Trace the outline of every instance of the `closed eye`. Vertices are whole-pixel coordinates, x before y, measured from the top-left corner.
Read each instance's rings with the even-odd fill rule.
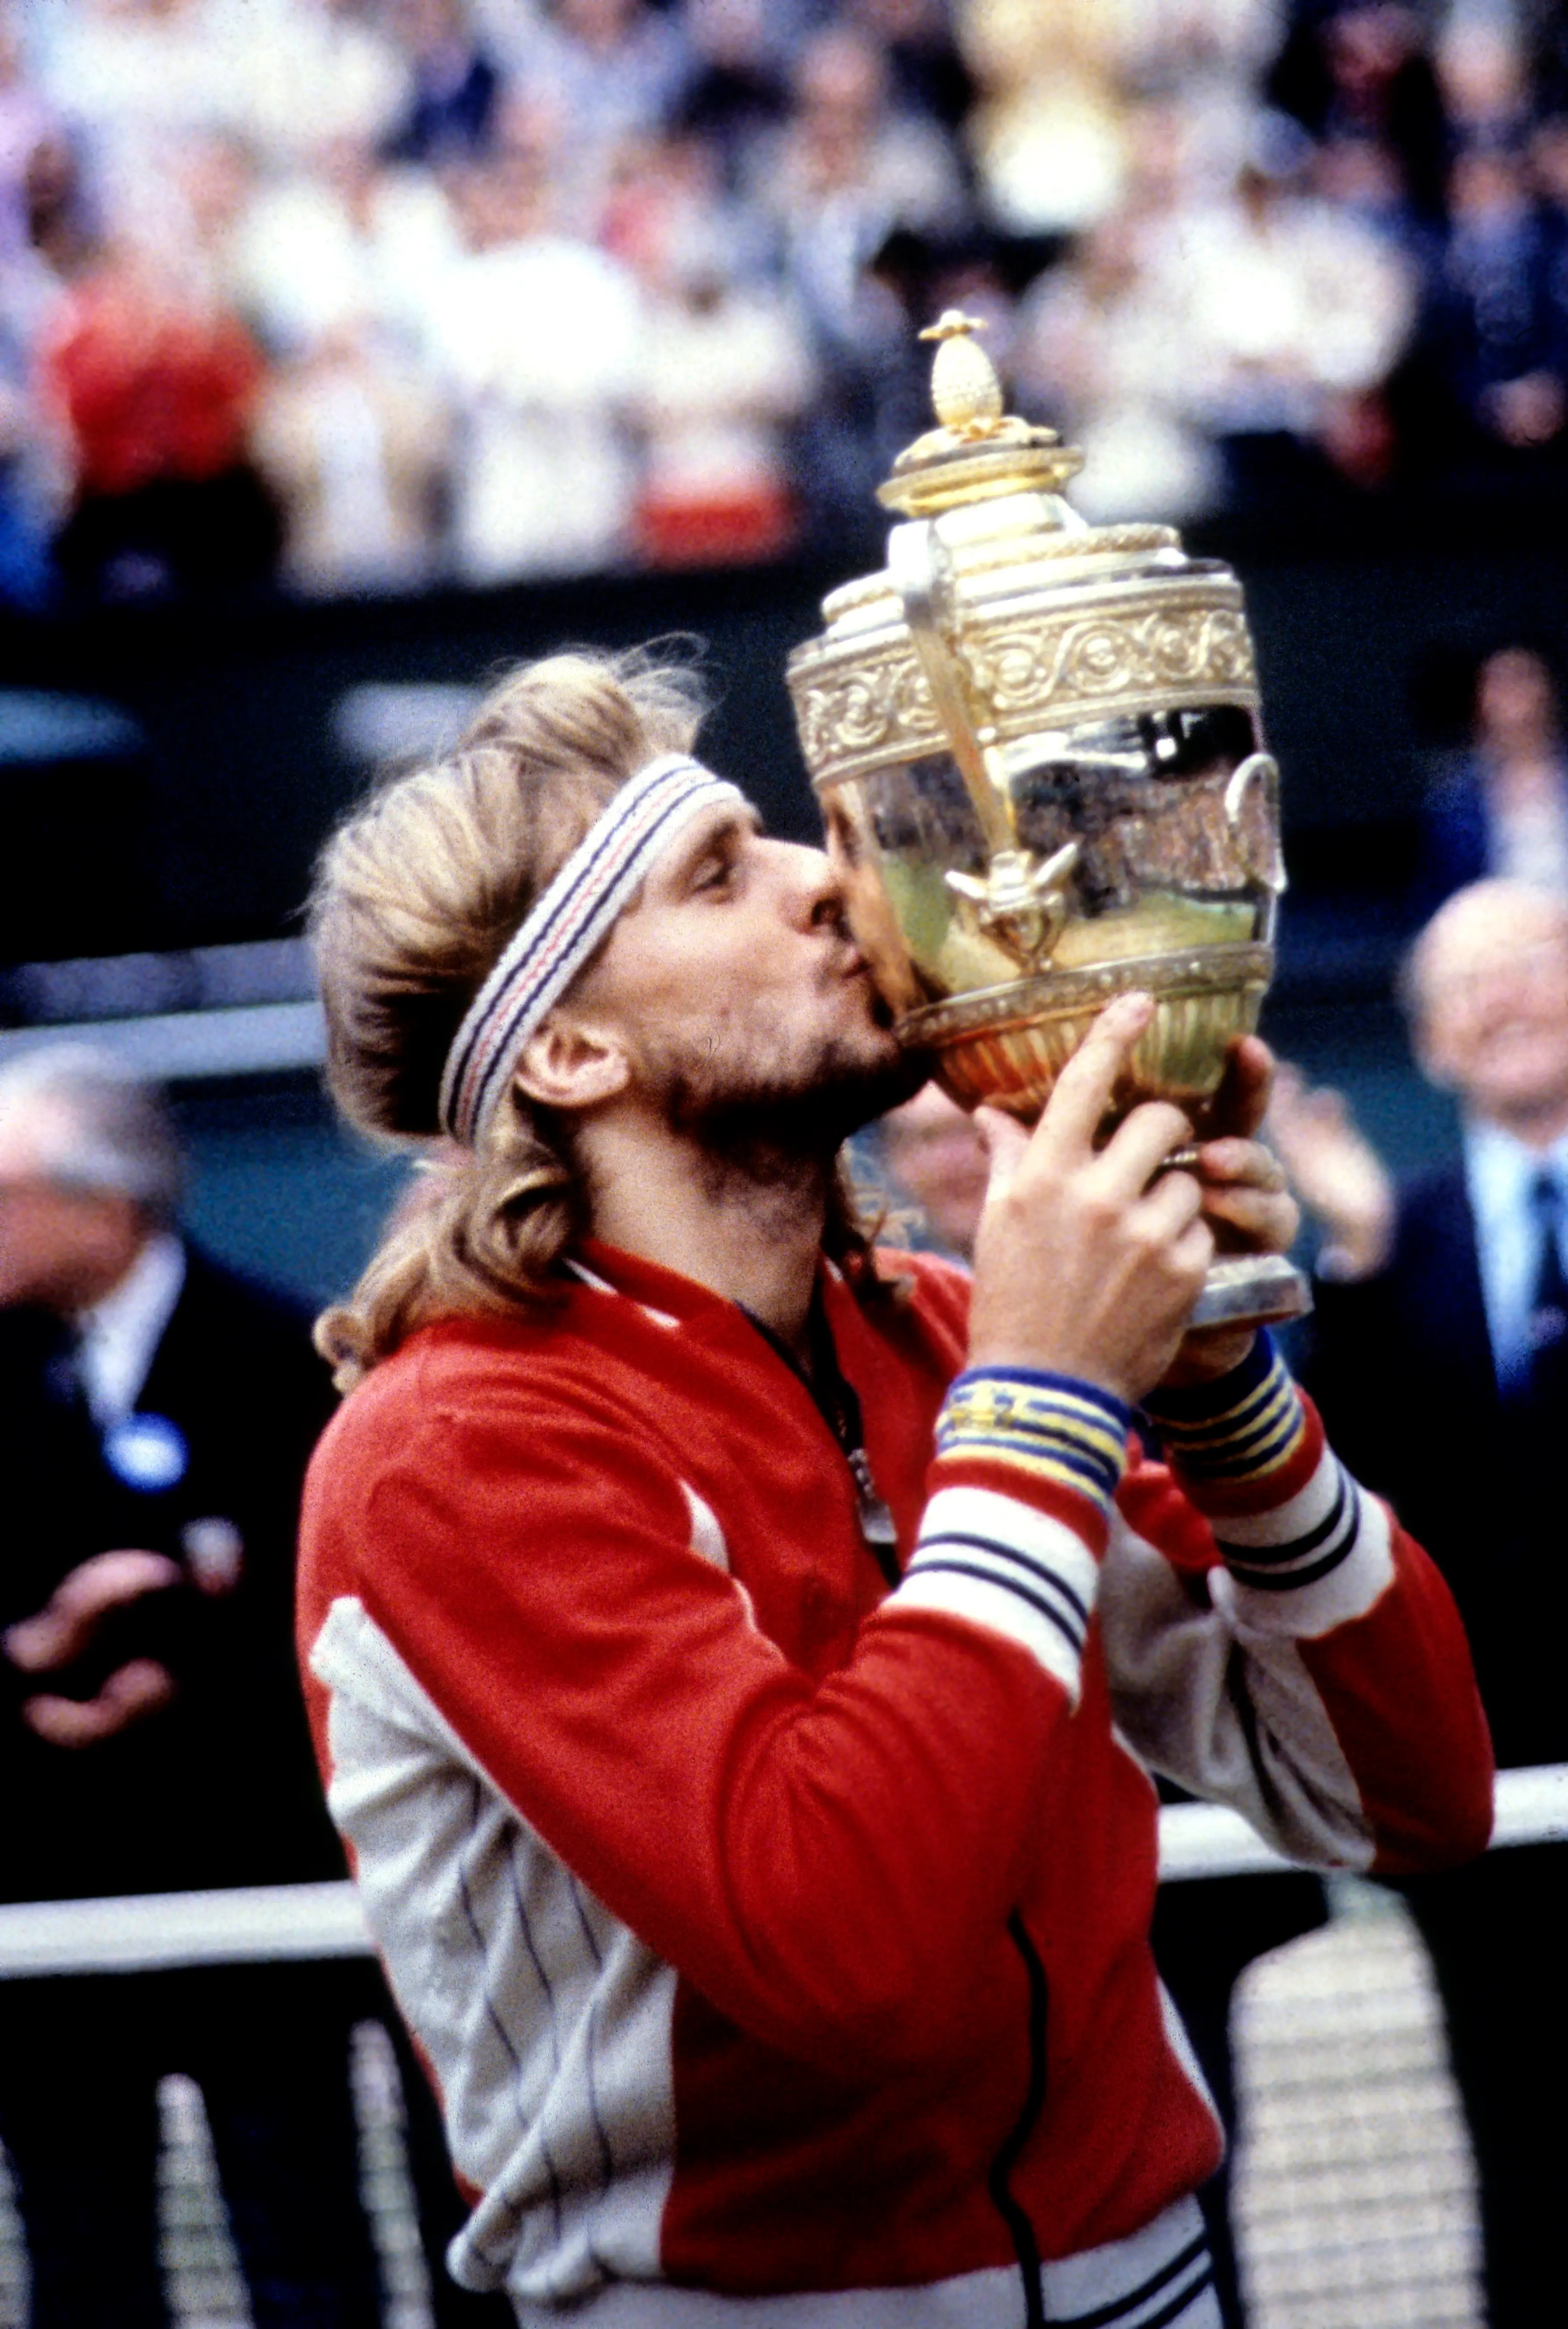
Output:
[[[737,869],[737,846],[731,843],[725,843],[704,855],[693,870],[690,885],[694,891],[716,891],[730,887]]]

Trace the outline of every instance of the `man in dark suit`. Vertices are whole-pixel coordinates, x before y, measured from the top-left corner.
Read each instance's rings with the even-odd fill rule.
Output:
[[[1561,1645],[1568,1636],[1568,1477],[1563,1463],[1568,1374],[1568,901],[1519,883],[1490,881],[1458,891],[1433,918],[1413,947],[1405,984],[1417,1058],[1428,1078],[1456,1094],[1463,1117],[1461,1159],[1397,1191],[1336,1096],[1286,1082],[1271,1123],[1276,1147],[1324,1231],[1311,1350],[1303,1367],[1337,1447],[1357,1477],[1387,1495],[1445,1571],[1465,1619],[1501,1767],[1568,1759],[1568,1699]],[[1464,1870],[1402,1886],[1432,1955],[1479,2170],[1490,2329],[1537,2324],[1561,2310],[1560,2207],[1568,2171],[1563,2096],[1568,2089],[1568,1851],[1543,1845],[1505,1849]]]
[[[344,1871],[315,1773],[292,1654],[294,1543],[303,1467],[333,1402],[304,1312],[195,1252],[174,1228],[182,1162],[171,1124],[153,1093],[91,1054],[59,1047],[0,1070],[0,1899],[42,1900],[338,1878]],[[200,2083],[258,2329],[370,2329],[380,2318],[376,2265],[362,2205],[347,2057],[352,2022],[386,2006],[374,1970],[353,1963],[0,1983],[0,2134],[12,2157],[32,2266],[33,2329],[152,2329],[168,2319],[156,2253],[156,2079],[178,2069]],[[436,2247],[459,2214],[427,2097],[409,2094],[420,2181]]]

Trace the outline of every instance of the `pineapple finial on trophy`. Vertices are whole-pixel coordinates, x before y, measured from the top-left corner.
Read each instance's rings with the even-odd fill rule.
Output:
[[[932,372],[931,393],[936,418],[954,435],[968,442],[994,434],[1005,413],[1000,381],[987,354],[972,335],[986,328],[983,319],[972,318],[957,309],[949,309],[918,335],[922,340],[938,343]]]

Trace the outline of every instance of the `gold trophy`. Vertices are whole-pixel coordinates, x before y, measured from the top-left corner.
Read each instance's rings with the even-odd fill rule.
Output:
[[[906,1044],[933,1052],[941,1082],[962,1105],[989,1103],[1032,1119],[1099,1010],[1120,991],[1151,992],[1157,1013],[1134,1052],[1120,1108],[1159,1096],[1185,1108],[1200,1135],[1233,1038],[1254,1029],[1273,966],[1272,937],[1282,871],[1276,764],[1263,748],[1255,664],[1238,580],[1221,561],[1188,557],[1174,528],[1141,523],[1091,527],[1061,495],[1083,457],[1052,431],[1004,414],[1001,387],[967,316],[950,311],[923,336],[938,342],[931,387],[938,425],[901,453],[878,496],[901,520],[889,530],[887,570],[841,587],[823,601],[824,632],[792,655],[787,674],[802,740],[859,941]],[[1216,1262],[1193,1316],[1197,1325],[1289,1317],[1310,1306],[1305,1278],[1281,1257],[1234,1257]]]

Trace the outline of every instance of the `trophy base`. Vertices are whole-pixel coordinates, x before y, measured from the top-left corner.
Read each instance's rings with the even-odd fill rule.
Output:
[[[1281,1255],[1230,1256],[1211,1265],[1188,1323],[1191,1329],[1280,1323],[1307,1315],[1313,1306],[1308,1277]]]

